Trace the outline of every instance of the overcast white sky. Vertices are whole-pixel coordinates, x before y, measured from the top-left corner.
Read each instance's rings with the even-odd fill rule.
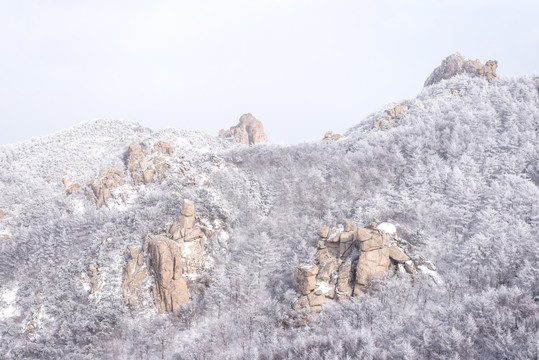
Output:
[[[215,136],[219,130],[236,124],[241,114],[250,112],[263,121],[270,143],[293,143],[321,138],[326,130],[343,132],[369,114],[391,102],[414,97],[421,89],[426,78],[444,57],[456,51],[467,57],[481,60],[498,59],[498,75],[511,76],[538,73],[539,66],[539,2],[530,0],[494,1],[482,0],[368,1],[273,0],[199,1],[131,0],[127,1],[29,0],[0,0],[0,144],[12,143],[67,128],[83,121],[101,118],[129,119],[155,129],[172,127],[199,130]]]

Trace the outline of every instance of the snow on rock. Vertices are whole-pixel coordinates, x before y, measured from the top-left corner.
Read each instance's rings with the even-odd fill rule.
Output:
[[[377,229],[388,234],[395,237],[397,230],[394,224],[387,222],[383,222],[378,225],[377,225],[376,229]]]

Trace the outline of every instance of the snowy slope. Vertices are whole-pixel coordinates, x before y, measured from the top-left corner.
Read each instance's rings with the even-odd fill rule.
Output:
[[[313,142],[291,146],[259,145],[248,147],[196,132],[175,130],[153,131],[131,122],[107,120],[87,122],[56,134],[0,148],[0,208],[7,214],[0,222],[0,230],[10,234],[10,239],[0,240],[0,352],[3,358],[216,358],[447,358],[456,354],[462,358],[537,358],[539,308],[534,299],[539,293],[539,94],[537,81],[533,77],[502,78],[492,84],[481,79],[458,76],[426,88],[414,99],[388,105],[406,104],[410,107],[393,126],[372,130],[372,122],[384,115],[383,109],[366,118],[336,142]],[[319,227],[351,220],[364,225],[374,218],[399,224],[409,242],[437,265],[442,286],[422,276],[416,282],[397,273],[372,284],[369,292],[345,302],[326,304],[324,311],[305,322],[290,306],[297,295],[293,287],[293,267],[313,259]],[[191,302],[175,314],[158,315],[151,303],[139,308],[127,308],[121,296],[121,283],[127,245],[140,246],[146,234],[160,229],[176,217],[184,198],[192,199],[199,213],[225,222],[228,251],[215,255],[205,274],[208,285],[193,292]],[[170,141],[176,149],[170,160],[173,168],[165,181],[129,187],[130,201],[120,207],[112,203],[97,210],[85,185],[106,168],[124,169],[128,145],[134,142],[150,145],[158,141]],[[84,278],[89,266],[99,261],[103,284],[98,296],[90,294]],[[67,175],[83,187],[71,196],[67,196],[61,179]],[[188,174],[180,179],[176,170],[189,162]]]

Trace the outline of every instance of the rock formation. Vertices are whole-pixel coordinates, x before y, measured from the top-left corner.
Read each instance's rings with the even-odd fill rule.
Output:
[[[343,136],[339,134],[333,134],[333,132],[331,131],[327,131],[324,136],[323,141],[338,140]]]
[[[454,53],[443,60],[441,65],[434,70],[425,82],[424,86],[428,86],[450,78],[459,74],[467,74],[476,77],[484,78],[490,82],[498,78],[496,73],[497,67],[497,61],[491,60],[487,61],[484,66],[478,59],[473,61],[465,58],[458,53]]]
[[[153,279],[151,291],[155,305],[160,312],[175,311],[188,302],[189,298],[187,275],[194,274],[205,265],[208,255],[206,245],[207,239],[215,237],[215,230],[220,229],[221,223],[215,227],[211,226],[195,214],[194,203],[189,200],[185,200],[177,219],[160,234],[148,234],[145,239],[142,248],[130,246],[126,249],[128,259],[124,274],[122,286],[124,301],[129,305],[136,306],[141,304],[145,289],[144,282],[151,275]]]
[[[256,119],[252,114],[248,113],[241,116],[238,125],[232,127],[228,130],[222,130],[219,132],[219,136],[227,138],[231,138],[235,141],[242,144],[249,145],[267,142],[267,137],[264,132],[263,125],[261,121]]]
[[[140,144],[136,143],[130,144],[127,155],[127,168],[135,185],[148,184],[152,182],[157,175],[161,180],[165,173],[171,166],[166,160],[165,157],[171,156],[174,152],[174,148],[171,143],[161,141],[156,143],[151,151],[151,153]]]
[[[170,143],[161,141],[156,143],[151,150],[144,148],[141,144],[135,143],[130,144],[128,148],[126,163],[126,171],[123,172],[115,168],[108,170],[103,170],[96,179],[87,183],[87,186],[92,190],[97,209],[101,208],[104,205],[108,205],[109,198],[123,198],[124,193],[115,193],[113,190],[125,184],[124,178],[126,174],[130,175],[134,185],[145,185],[150,183],[156,179],[163,180],[171,166],[166,159],[174,153],[174,147]],[[64,177],[63,182],[66,189],[66,193],[70,195],[75,192],[81,187],[77,184],[72,184],[72,179]],[[186,168],[183,164],[180,168],[180,176],[184,176],[184,169]]]
[[[373,128],[377,128],[382,127],[388,125],[392,125],[395,121],[404,111],[408,110],[409,107],[406,105],[399,105],[395,107],[387,110],[385,110],[387,117],[379,119],[376,119],[373,124]]]
[[[5,212],[1,209],[0,210],[0,219],[1,219],[5,216]]]
[[[125,176],[122,172],[115,168],[107,170],[102,170],[98,177],[92,181],[87,183],[87,186],[91,188],[96,202],[96,208],[98,209],[102,207],[103,205],[107,205],[110,197],[115,197],[115,195],[112,191],[125,183],[124,178]]]
[[[73,179],[72,179],[68,177],[64,177],[62,180],[67,195],[71,195],[80,189],[80,185],[77,183],[73,183]]]
[[[433,271],[434,267],[431,262],[426,262],[419,256],[412,260],[401,247],[410,247],[407,242],[397,236],[396,227],[391,223],[375,221],[364,228],[359,228],[351,221],[333,228],[323,227],[318,230],[319,239],[315,259],[315,264],[302,263],[296,267],[294,275],[294,282],[296,289],[301,295],[292,305],[294,309],[313,313],[321,311],[326,298],[340,301],[365,291],[366,287],[371,280],[383,277],[388,270],[392,269],[413,274],[417,273],[416,262],[420,266],[430,266],[429,271]],[[429,274],[436,280],[436,275]]]

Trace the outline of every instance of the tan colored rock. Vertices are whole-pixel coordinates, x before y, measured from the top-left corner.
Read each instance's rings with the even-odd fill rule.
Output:
[[[309,306],[313,307],[316,306],[320,306],[324,304],[325,302],[325,297],[323,293],[319,290],[317,290],[307,295]]]
[[[358,228],[357,231],[357,237],[360,242],[363,242],[368,240],[372,238],[372,235],[370,230],[365,228]]]
[[[340,240],[341,231],[338,229],[330,229],[328,233],[328,236],[326,240],[328,244],[333,243],[338,243]]]
[[[337,134],[333,134],[333,132],[331,131],[327,131],[325,134],[323,139],[321,140],[326,141],[332,140],[334,141],[339,140],[342,136],[343,135]]]
[[[180,213],[179,218],[171,225],[166,227],[165,233],[147,235],[141,249],[129,246],[127,250],[129,257],[125,271],[122,287],[125,303],[132,305],[140,305],[143,291],[141,285],[147,276],[152,275],[154,279],[152,289],[153,298],[159,312],[174,311],[189,301],[189,293],[186,279],[186,275],[194,273],[203,267],[208,257],[206,250],[206,233],[215,236],[215,231],[205,228],[210,223],[193,216],[186,217]],[[187,209],[186,213],[194,213],[194,205],[191,201],[185,200],[183,208]],[[222,228],[218,223],[216,228]],[[188,224],[188,228],[183,226]]]
[[[0,234],[0,236],[1,236],[5,239],[3,240],[8,240],[10,239],[10,235],[8,234],[3,233],[5,234]]]
[[[191,201],[187,199],[185,199],[183,203],[181,211],[181,215],[187,216],[187,217],[196,215],[195,214],[194,209],[194,203]]]
[[[313,291],[316,286],[316,274],[318,274],[318,267],[314,265],[306,264],[301,264],[297,266],[294,275],[294,282],[296,287],[301,294],[306,295]]]
[[[76,183],[72,185],[66,190],[66,193],[69,195],[71,195],[80,189],[80,185],[77,183]]]
[[[409,108],[407,105],[399,105],[395,107],[384,111],[388,117],[380,119],[376,119],[373,123],[373,128],[378,128],[384,126],[393,124],[395,119],[396,119],[405,111]]]
[[[309,301],[307,295],[302,295],[304,296],[301,296],[294,302],[292,306],[294,310],[298,311],[306,308],[309,307]]]
[[[344,232],[355,232],[357,229],[357,227],[353,221],[349,220],[345,222]]]
[[[320,237],[325,238],[327,238],[329,233],[329,228],[327,227],[323,227],[319,229],[318,229],[317,233]]]
[[[144,184],[148,184],[152,182],[153,179],[155,174],[155,170],[153,169],[146,169],[143,173]]]
[[[369,251],[361,251],[358,262],[356,272],[356,284],[365,285],[369,280],[382,277],[384,273],[388,270],[390,264],[389,255],[389,249],[386,247]]]
[[[263,143],[267,142],[267,136],[264,132],[263,126],[261,121],[257,120],[252,114],[248,113],[241,116],[240,119],[239,124],[233,127],[228,130],[222,130],[219,132],[219,136],[233,139],[237,142],[242,144],[249,145]]]
[[[172,166],[164,159],[174,153],[174,148],[170,143],[161,141],[154,144],[151,154],[140,143],[134,143],[130,144],[127,153],[127,161],[126,165],[133,181],[134,185],[148,184],[152,182],[157,178],[162,179],[165,175],[167,171]]]
[[[96,202],[97,209],[103,206],[108,204],[108,201],[112,194],[111,191],[125,183],[124,179],[123,181],[124,174],[114,167],[113,169],[105,170],[101,171],[98,177],[94,180],[86,184],[91,188]]]
[[[349,242],[354,241],[355,237],[355,233],[352,231],[344,231],[346,232],[342,232],[339,238],[339,241],[342,242]]]
[[[193,228],[195,224],[195,220],[196,220],[194,216],[188,216],[180,215],[178,221],[180,227],[186,230],[191,229]]]
[[[368,240],[360,242],[360,250],[364,252],[373,251],[371,250],[380,249],[389,246],[389,235],[378,231],[371,231],[371,238]]]
[[[169,311],[175,311],[188,302],[189,296],[186,280],[182,277],[183,269],[183,263],[181,254],[181,250],[177,243],[164,236],[156,235],[148,235],[146,240],[150,255],[150,262],[155,281],[152,291],[154,296],[154,300],[158,309],[160,312]]]
[[[1,219],[5,216],[5,212],[4,211],[0,209],[0,219]]]
[[[152,150],[152,153],[159,153],[164,154],[170,156],[174,154],[175,150],[173,145],[169,142],[160,141],[156,143],[155,143]]]
[[[144,255],[138,247],[128,246],[126,251],[129,255],[127,265],[124,271],[124,276],[122,284],[122,290],[125,303],[132,306],[137,306],[141,304],[142,289],[141,286],[142,281],[148,276],[148,267]]]
[[[490,82],[497,79],[498,77],[496,73],[497,67],[497,61],[490,60],[484,65],[477,59],[473,61],[465,58],[458,53],[454,53],[443,60],[441,65],[434,70],[425,82],[424,86],[428,86],[450,78],[459,74],[466,74],[471,76],[484,78]]]
[[[411,259],[404,253],[405,252],[396,245],[393,245],[389,247],[389,257],[399,263],[404,263]]]
[[[340,244],[340,257],[343,258],[348,257],[346,256],[350,255],[354,248],[354,243],[353,241],[345,242],[341,241]],[[342,240],[342,235],[341,238]]]
[[[339,276],[337,281],[336,292],[336,300],[348,299],[352,296],[353,290],[353,280],[352,282],[353,273],[352,262],[348,261],[343,263],[339,269]]]
[[[68,188],[73,181],[72,179],[68,177],[64,177],[62,180],[63,184],[65,188]]]

